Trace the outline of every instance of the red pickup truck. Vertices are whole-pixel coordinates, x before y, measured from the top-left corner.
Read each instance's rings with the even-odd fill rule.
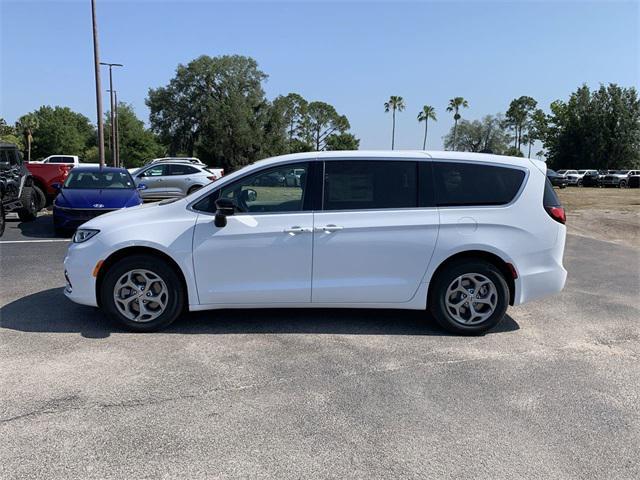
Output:
[[[25,164],[32,176],[34,184],[34,189],[40,198],[39,201],[38,210],[52,203],[58,192],[50,186],[55,183],[63,183],[67,177],[72,167],[73,169],[73,164],[45,163],[37,163],[29,162]]]

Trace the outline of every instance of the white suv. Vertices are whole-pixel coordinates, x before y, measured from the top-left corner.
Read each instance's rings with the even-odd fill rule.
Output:
[[[561,291],[567,278],[562,263],[566,232],[564,211],[545,175],[546,167],[542,162],[502,156],[451,152],[305,152],[267,159],[230,174],[184,199],[150,204],[103,215],[84,224],[75,235],[65,260],[66,295],[77,303],[101,307],[122,324],[134,331],[153,331],[172,323],[185,310],[288,307],[429,309],[443,327],[460,334],[479,334],[499,323],[509,304],[515,305]],[[299,182],[286,182],[287,176],[299,174]]]

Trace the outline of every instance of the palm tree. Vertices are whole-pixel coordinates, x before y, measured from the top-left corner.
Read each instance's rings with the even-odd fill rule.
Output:
[[[396,110],[403,111],[405,107],[404,101],[401,96],[391,96],[388,102],[384,102],[385,112],[392,111],[392,143],[391,148],[394,149],[395,131],[395,118]]]
[[[437,122],[435,108],[428,105],[424,105],[422,110],[419,113],[417,118],[419,122],[425,121],[425,130],[423,144],[423,150],[426,150],[426,145],[428,125],[428,120],[430,119]]]
[[[468,101],[461,97],[455,97],[450,100],[447,109],[448,112],[454,112],[454,124],[453,141],[454,151],[456,147],[456,140],[457,126],[458,120],[462,117],[459,113],[459,108],[468,108]]]
[[[34,130],[38,128],[38,121],[37,117],[32,114],[27,114],[19,118],[19,119],[16,123],[16,129],[24,136],[27,146],[27,161],[30,162],[31,160],[31,144],[33,139],[32,135],[33,135]]]

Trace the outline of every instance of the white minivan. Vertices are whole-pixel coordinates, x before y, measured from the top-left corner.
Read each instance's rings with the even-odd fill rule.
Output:
[[[453,152],[391,152],[343,151],[292,154],[259,161],[227,176],[182,199],[154,203],[102,215],[84,224],[76,233],[65,260],[66,295],[76,303],[101,307],[120,323],[133,331],[153,331],[169,325],[184,311],[237,308],[373,308],[429,310],[442,327],[459,334],[479,334],[499,323],[508,307],[561,291],[567,275],[562,263],[566,233],[564,211],[546,177],[544,162],[496,155]],[[296,175],[297,182],[286,181]]]

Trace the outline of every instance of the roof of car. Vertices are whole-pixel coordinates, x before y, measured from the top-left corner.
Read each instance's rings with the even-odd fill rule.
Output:
[[[529,161],[543,164],[545,163],[537,160],[519,157],[514,157],[491,154],[468,152],[442,151],[402,150],[357,150],[353,151],[326,151],[297,153],[268,158],[254,163],[257,166],[280,163],[295,160],[315,160],[342,159],[375,158],[389,160],[415,159],[422,157],[426,159],[458,160],[469,161],[486,162],[510,165],[528,165]]]
[[[97,171],[108,172],[124,172],[129,173],[127,169],[119,167],[110,167],[106,166],[101,168],[98,166],[77,166],[73,168],[73,172],[77,173]]]

